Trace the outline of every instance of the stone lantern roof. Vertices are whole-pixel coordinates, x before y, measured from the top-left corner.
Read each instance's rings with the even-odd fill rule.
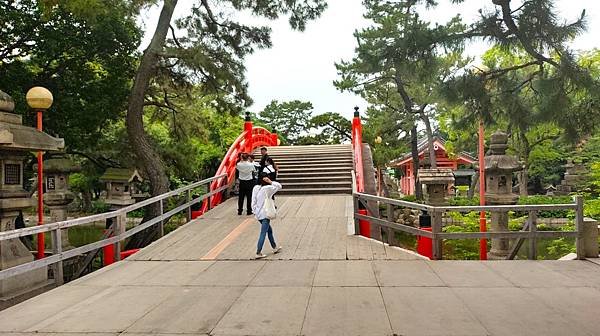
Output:
[[[126,168],[108,168],[105,172],[100,178],[100,181],[105,182],[130,183],[136,180],[142,183],[143,179],[137,170],[138,169]]]
[[[491,136],[490,147],[491,154],[484,157],[484,168],[486,172],[499,173],[504,174],[520,171],[524,168],[523,165],[515,156],[506,154],[508,136],[505,132],[497,131]]]
[[[65,173],[67,174],[79,172],[81,171],[81,167],[70,160],[66,158],[54,158],[45,160],[43,165],[43,169],[45,173]]]
[[[53,137],[32,127],[22,125],[22,116],[12,113],[14,110],[14,100],[7,94],[0,90],[0,148],[10,150],[33,151],[33,150],[50,151],[58,151],[64,148],[64,139]]]
[[[455,181],[454,175],[451,169],[420,169],[418,172],[418,177],[420,182],[424,184],[449,184]]]

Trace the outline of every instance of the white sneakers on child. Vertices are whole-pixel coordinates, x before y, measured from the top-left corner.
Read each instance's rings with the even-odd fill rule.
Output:
[[[273,249],[273,254],[276,254],[280,252],[282,248],[282,246],[277,246],[277,247]]]
[[[259,254],[256,254],[255,259],[261,259],[267,257],[267,255],[261,253],[257,253]]]

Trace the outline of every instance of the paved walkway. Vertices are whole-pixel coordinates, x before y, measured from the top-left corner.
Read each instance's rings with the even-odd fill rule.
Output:
[[[252,254],[258,228],[256,223],[234,215],[235,207],[230,201],[145,249],[132,259],[118,263],[25,302],[0,313],[0,335],[125,335],[189,334],[212,335],[598,335],[600,330],[600,265],[587,261],[511,261],[491,262],[406,260],[417,258],[411,254],[358,237],[345,235],[349,218],[338,214],[349,214],[349,196],[278,198],[281,216],[275,224],[276,235],[286,250],[280,255],[270,255],[267,260],[248,260]]]

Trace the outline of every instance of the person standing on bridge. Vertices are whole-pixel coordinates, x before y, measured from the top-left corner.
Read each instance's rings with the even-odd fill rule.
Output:
[[[275,181],[271,181],[267,175],[262,172],[259,176],[259,185],[254,187],[252,195],[252,209],[256,218],[261,223],[261,228],[257,244],[256,259],[266,258],[266,255],[262,253],[265,237],[267,235],[274,254],[279,253],[282,247],[276,244],[272,228],[270,224],[270,218],[268,218],[264,208],[265,200],[269,199],[278,191],[282,189],[281,184]]]
[[[238,215],[242,215],[243,209],[244,199],[246,199],[246,204],[247,216],[252,214],[251,206],[252,192],[254,185],[254,181],[253,174],[255,170],[254,164],[249,161],[249,155],[243,152],[241,161],[237,163],[236,167],[239,174],[240,185],[239,189],[238,202]]]

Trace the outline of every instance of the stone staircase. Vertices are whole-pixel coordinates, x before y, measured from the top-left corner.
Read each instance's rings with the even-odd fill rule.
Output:
[[[351,145],[312,145],[310,146],[285,146],[269,147],[268,152],[279,168],[278,180],[283,186],[283,190],[278,193],[287,195],[324,194],[352,194],[352,181],[351,172],[353,168],[353,157]],[[261,157],[259,151],[257,157]]]

